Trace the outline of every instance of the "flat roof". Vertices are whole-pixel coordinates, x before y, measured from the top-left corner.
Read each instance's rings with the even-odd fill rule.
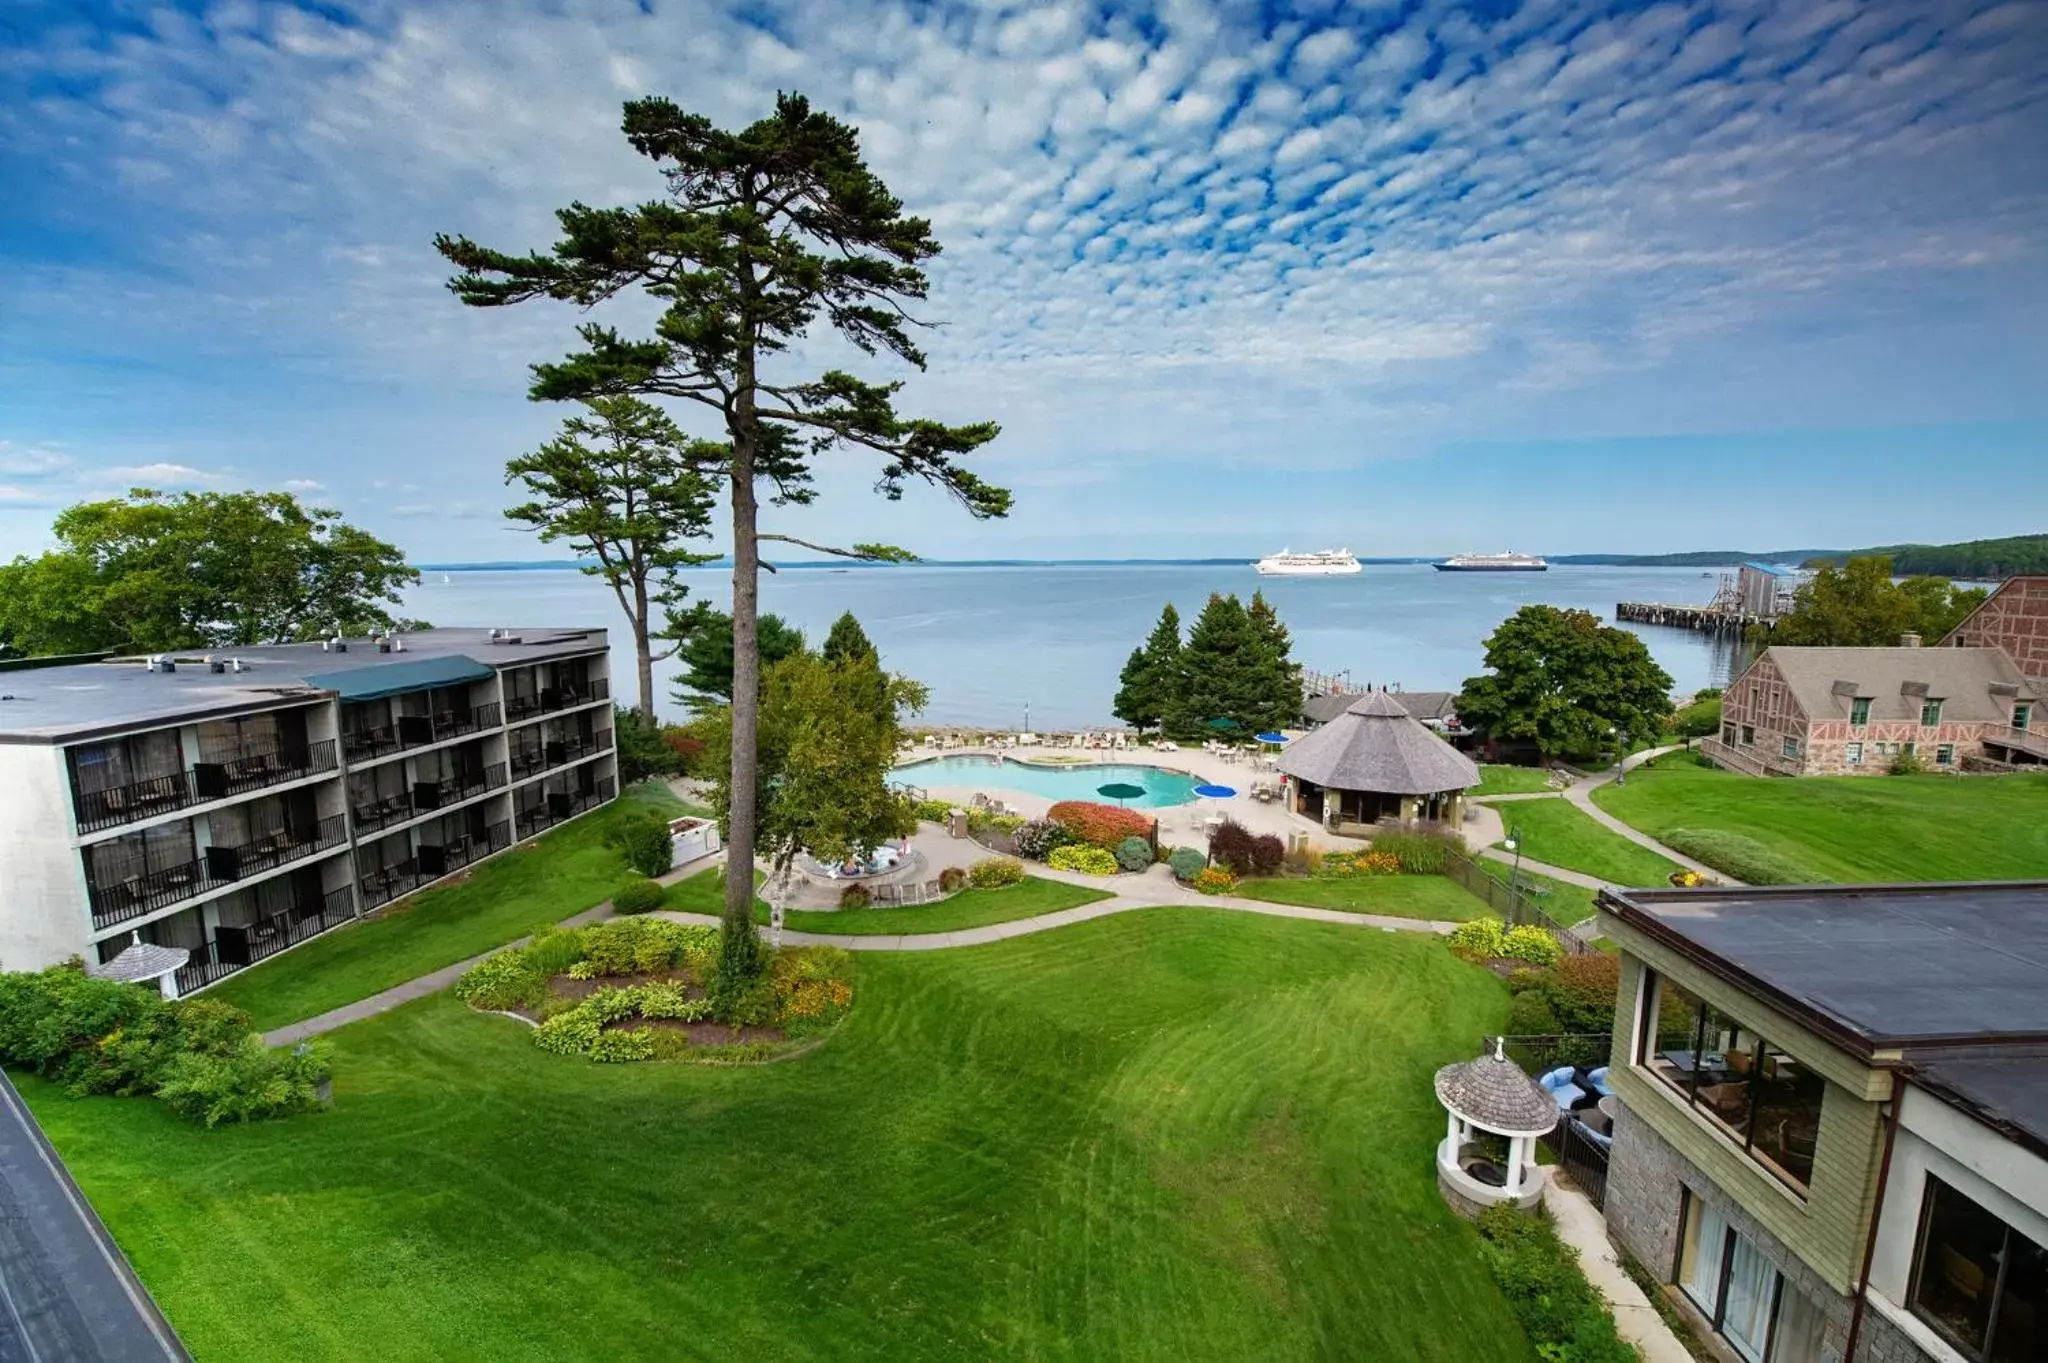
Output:
[[[16,670],[0,675],[0,743],[66,743],[128,731],[307,702],[341,691],[376,691],[366,677],[361,684],[341,688],[339,678],[365,670],[461,656],[496,669],[604,651],[609,644],[604,628],[542,627],[505,630],[496,640],[489,629],[450,627],[400,634],[403,652],[382,654],[367,638],[348,639],[346,652],[332,652],[318,643],[182,650],[162,654],[179,662],[174,673],[150,672],[139,657]],[[214,674],[202,661],[207,657],[242,659],[246,670]]]
[[[1931,1048],[1907,1053],[1910,1081],[2048,1159],[2048,1045],[1998,1045],[1961,1048]]]
[[[2048,1040],[2048,881],[1986,883],[1601,891],[1600,908],[1856,1053],[1924,1046]]]

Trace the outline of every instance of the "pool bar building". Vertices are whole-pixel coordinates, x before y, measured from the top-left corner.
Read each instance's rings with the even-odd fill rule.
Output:
[[[138,942],[190,953],[166,984],[187,993],[466,868],[617,796],[605,630],[548,629],[436,629],[391,636],[105,660],[13,663],[0,673],[0,876],[9,897],[0,921],[0,970],[35,969],[76,957],[101,967]]]

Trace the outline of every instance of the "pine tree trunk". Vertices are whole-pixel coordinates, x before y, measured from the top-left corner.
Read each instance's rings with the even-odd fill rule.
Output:
[[[758,713],[759,707],[757,498],[753,475],[754,450],[750,432],[736,435],[733,447],[731,497],[733,521],[733,677],[731,711],[731,759],[724,928],[729,940],[743,934],[753,938],[753,876],[757,837]],[[722,955],[729,961],[735,948],[730,942]]]
[[[652,660],[649,634],[647,590],[644,578],[635,580],[633,622],[639,703],[638,708],[651,722],[655,719]]]

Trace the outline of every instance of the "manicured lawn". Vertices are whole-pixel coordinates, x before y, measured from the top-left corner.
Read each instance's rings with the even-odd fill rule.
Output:
[[[1574,926],[1594,916],[1597,891],[1530,872],[1526,867],[1519,873],[1525,890],[1530,887],[1540,888],[1542,893],[1532,896],[1532,902],[1545,913],[1565,926]],[[1513,882],[1513,867],[1487,858],[1475,858],[1475,864],[1505,885]]]
[[[1434,875],[1389,875],[1346,879],[1275,878],[1244,880],[1234,893],[1239,896],[1268,902],[1436,921],[1464,921],[1487,915],[1486,903],[1446,877]]]
[[[1620,885],[1638,887],[1667,885],[1669,875],[1681,868],[1671,860],[1637,845],[1605,827],[1561,797],[1515,802],[1499,809],[1508,828],[1522,836],[1522,856],[1569,870],[1579,871]]]
[[[1195,909],[1160,907],[977,949],[859,957],[859,1003],[828,1044],[799,1060],[751,1069],[597,1065],[540,1053],[517,1023],[471,1013],[443,994],[337,1033],[335,1108],[278,1125],[204,1132],[146,1101],[66,1098],[36,1081],[22,1087],[68,1164],[197,1358],[243,1359],[1340,1358],[1533,1363],[1534,1354],[1482,1264],[1475,1234],[1441,1204],[1430,1158],[1444,1126],[1430,1077],[1505,1018],[1505,986],[1429,940]]]
[[[943,932],[1030,917],[1112,898],[1109,892],[1029,876],[1018,885],[998,889],[968,890],[931,905],[832,911],[789,910],[784,919],[789,930],[849,935],[893,935]],[[663,905],[670,910],[716,915],[723,912],[724,868],[709,869],[670,886]],[[756,922],[769,923],[769,907],[757,897],[755,905]]]
[[[538,926],[568,918],[605,900],[630,874],[618,852],[603,845],[604,831],[626,812],[671,811],[679,802],[657,781],[628,789],[618,802],[543,833],[532,845],[518,847],[478,866],[466,879],[428,889],[373,919],[336,929],[221,982],[207,994],[250,1010],[260,1028],[271,1028],[317,1015],[521,937]]]
[[[1539,793],[1549,790],[1548,772],[1543,768],[1498,764],[1481,764],[1482,783],[1467,794],[1482,796],[1525,793]]]
[[[1594,796],[1603,809],[1656,837],[1676,829],[1715,829],[1750,837],[1811,870],[1818,879],[1848,882],[2048,878],[2048,775],[1757,778],[1700,767],[1688,757],[1674,753],[1631,775],[1624,788],[1605,787]]]

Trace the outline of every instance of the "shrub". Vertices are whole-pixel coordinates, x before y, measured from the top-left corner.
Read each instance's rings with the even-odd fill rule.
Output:
[[[536,966],[532,954],[526,950],[510,949],[491,955],[466,972],[452,987],[454,994],[476,1008],[492,1011],[509,1011],[521,1008],[536,1008],[546,997],[548,976]]]
[[[1024,878],[1024,870],[1021,862],[1014,858],[1002,857],[991,857],[974,863],[968,872],[969,883],[976,888],[999,888],[1020,883]]]
[[[1027,822],[1024,816],[997,812],[985,809],[976,809],[969,812],[967,821],[970,831],[977,834],[994,833],[1008,835],[1013,834]]]
[[[565,929],[555,925],[545,925],[535,931],[523,953],[529,963],[539,974],[549,977],[567,972],[572,966],[583,960],[585,955],[584,940],[581,931],[573,928]]]
[[[872,894],[866,886],[859,884],[851,884],[844,887],[839,897],[839,909],[863,909],[869,907],[872,902]]]
[[[1208,849],[1209,858],[1212,863],[1222,866],[1239,876],[1251,874],[1255,868],[1254,835],[1235,821],[1227,818],[1211,834]]]
[[[1888,774],[1895,776],[1902,776],[1923,774],[1927,768],[1917,752],[1902,748],[1893,758],[1888,767]]]
[[[1044,861],[1054,849],[1074,839],[1064,825],[1050,818],[1027,821],[1017,829],[1014,836],[1019,855],[1033,860]]]
[[[1510,959],[1527,961],[1540,966],[1554,965],[1564,954],[1562,946],[1552,934],[1535,925],[1519,925],[1510,928],[1504,933],[1502,956]]]
[[[1236,879],[1227,868],[1220,866],[1207,866],[1198,872],[1190,882],[1199,892],[1214,895],[1228,893],[1236,887]]]
[[[1734,878],[1752,885],[1776,885],[1812,883],[1820,878],[1796,860],[1777,852],[1748,836],[1719,830],[1681,829],[1664,834],[1661,840],[1678,851]]]
[[[659,972],[668,969],[689,946],[703,950],[707,939],[715,942],[718,929],[701,926],[687,926],[656,919],[624,918],[594,924],[580,930],[586,957],[569,971],[573,978],[589,978]]]
[[[938,879],[941,891],[947,894],[958,892],[966,883],[968,878],[966,869],[958,867],[946,867],[941,870]]]
[[[585,1055],[601,1033],[601,1026],[595,1016],[580,1006],[542,1021],[534,1030],[534,1043],[543,1050],[562,1055]]]
[[[1206,856],[1199,850],[1187,847],[1175,847],[1167,858],[1168,864],[1177,878],[1183,881],[1192,881],[1208,864]]]
[[[1547,995],[1541,990],[1531,990],[1516,995],[1511,1004],[1505,1026],[1507,1033],[1517,1035],[1555,1035],[1566,1030],[1561,1020],[1550,1005]]]
[[[677,983],[657,981],[641,987],[638,992],[638,1008],[641,1016],[650,1019],[666,1019],[690,1022],[701,1021],[711,1017],[711,1001],[706,997],[690,998],[685,986]]]
[[[182,1052],[171,1061],[157,1096],[183,1117],[202,1122],[206,1127],[288,1116],[321,1106],[321,1090],[331,1073],[322,1048],[307,1044],[272,1050],[260,1037],[250,1032],[226,1053]]]
[[[1116,864],[1125,871],[1135,873],[1144,871],[1152,865],[1154,859],[1153,850],[1149,842],[1142,838],[1134,836],[1120,842],[1114,852]]]
[[[1683,738],[1693,739],[1713,736],[1719,732],[1722,722],[1722,702],[1719,692],[1709,694],[1703,691],[1695,696],[1694,700],[1675,714],[1672,720],[1672,731]]]
[[[1372,850],[1391,855],[1398,860],[1400,871],[1409,874],[1441,874],[1447,862],[1452,840],[1448,835],[1430,832],[1408,831],[1390,831],[1377,835],[1372,841]]]
[[[639,1030],[601,1030],[584,1053],[593,1061],[604,1063],[627,1063],[652,1059],[655,1051],[652,1035]]]
[[[1551,1030],[1562,1033],[1607,1035],[1613,1028],[1619,977],[1619,961],[1603,952],[1564,956],[1548,968],[1518,971],[1509,986],[1517,992],[1517,1002],[1532,998],[1554,1022],[1549,1029],[1524,1028],[1510,1023],[1510,1031]]]
[[[1478,1220],[1483,1255],[1502,1292],[1542,1358],[1558,1363],[1639,1363],[1638,1351],[1619,1337],[1611,1315],[1584,1275],[1576,1253],[1560,1240],[1547,1213],[1529,1214],[1501,1205],[1483,1210]]]
[[[1047,861],[1052,869],[1094,875],[1115,875],[1120,868],[1116,855],[1099,847],[1075,842],[1055,849]]]
[[[1259,874],[1273,874],[1279,870],[1285,857],[1285,844],[1277,835],[1267,834],[1256,837],[1251,845],[1253,867]]]
[[[954,807],[952,802],[939,799],[924,799],[913,802],[912,809],[914,815],[918,820],[943,824],[947,822]]]
[[[1150,841],[1154,835],[1154,821],[1142,813],[1118,806],[1092,802],[1064,801],[1053,805],[1048,812],[1048,818],[1064,827],[1075,839],[1112,851],[1125,837],[1138,836]]]
[[[664,887],[651,877],[628,881],[614,892],[611,901],[614,912],[623,915],[633,915],[647,912],[661,906],[664,896]]]
[[[1316,877],[1321,875],[1325,854],[1316,849],[1304,846],[1296,850],[1289,851],[1283,859],[1283,867],[1292,874],[1308,877]]]
[[[1472,958],[1486,960],[1498,959],[1505,954],[1505,933],[1500,920],[1489,917],[1483,917],[1462,923],[1449,934],[1449,943],[1455,951]]]
[[[673,846],[667,822],[658,815],[626,821],[616,834],[618,846],[629,868],[646,877],[658,876],[672,869],[674,864]]]

